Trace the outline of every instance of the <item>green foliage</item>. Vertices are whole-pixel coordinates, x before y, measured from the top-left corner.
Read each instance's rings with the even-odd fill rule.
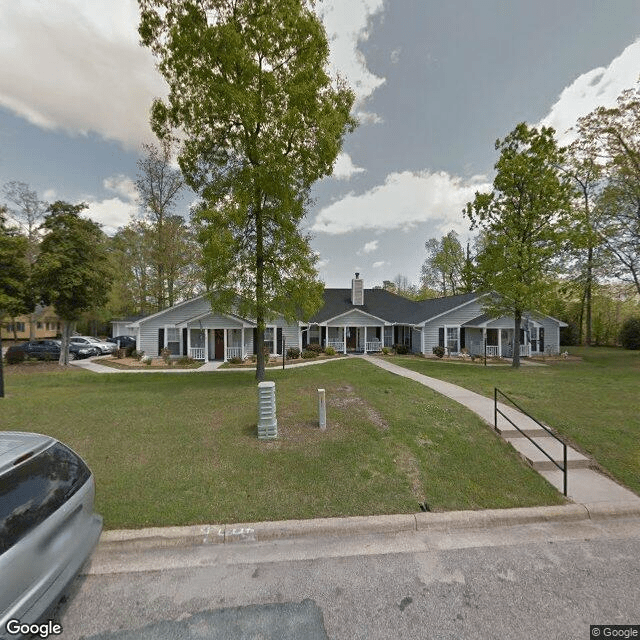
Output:
[[[318,352],[312,350],[306,349],[302,352],[302,358],[305,359],[310,359],[315,358],[318,356]]]
[[[640,349],[640,317],[633,317],[635,318],[630,318],[625,321],[620,332],[619,339],[621,344],[625,349],[634,350]]]
[[[336,351],[333,347],[329,346],[327,347],[326,347],[324,351],[326,355],[331,356],[332,356],[336,355]]]
[[[187,184],[203,198],[195,216],[203,251],[205,281],[213,309],[256,318],[258,332],[257,347],[259,355],[256,376],[260,381],[264,376],[263,340],[266,320],[280,314],[289,320],[310,317],[322,304],[323,284],[317,280],[316,261],[309,239],[299,228],[309,203],[312,183],[331,173],[345,134],[356,126],[350,112],[355,96],[341,80],[333,81],[326,72],[329,50],[324,27],[308,2],[301,0],[264,0],[257,9],[255,2],[211,0],[206,9],[188,0],[139,0],[141,15],[139,33],[143,44],[151,49],[170,90],[166,101],[156,100],[152,108],[151,126],[161,140],[182,139],[178,161]]]
[[[19,233],[17,229],[8,227],[6,221],[5,210],[0,207],[0,320],[5,313],[12,317],[29,311],[28,292],[25,282],[28,274],[26,257],[27,247],[27,239]]]
[[[407,355],[409,352],[409,348],[407,345],[401,344],[396,344],[395,346],[395,350],[396,354],[401,355]]]
[[[443,358],[443,357],[445,353],[445,348],[442,346],[433,346],[433,354],[437,356],[439,358]]]
[[[113,353],[114,358],[119,359],[126,357],[126,349],[120,348],[121,349],[116,349]]]
[[[286,351],[286,358],[289,359],[297,359],[299,358],[301,354],[301,350],[297,347],[289,347]]]
[[[171,353],[170,349],[166,348],[161,349],[160,352],[160,357],[164,360],[166,364],[169,364],[171,360]]]
[[[242,358],[238,357],[233,357],[228,360],[228,362],[231,364],[242,364]]]
[[[432,238],[424,244],[427,251],[427,257],[421,268],[423,289],[435,289],[442,296],[455,295],[468,292],[471,290],[468,274],[469,269],[466,256],[460,243],[456,232],[452,230],[440,239]]]
[[[195,364],[196,361],[192,358],[188,356],[183,356],[176,360],[176,364],[179,366],[189,366]]]
[[[323,349],[322,345],[321,345],[317,343],[312,343],[314,344],[309,344],[306,346],[306,350],[318,354],[322,353]]]
[[[564,150],[557,148],[552,128],[542,127],[539,131],[521,122],[504,140],[497,140],[495,147],[501,154],[495,166],[496,172],[493,193],[476,193],[474,201],[467,204],[465,214],[471,220],[472,228],[481,228],[485,233],[485,246],[477,258],[477,273],[483,289],[496,292],[498,296],[486,296],[483,301],[483,306],[488,313],[509,313],[513,315],[515,334],[519,335],[522,314],[527,310],[539,308],[550,289],[549,274],[553,272],[555,258],[566,234],[570,209],[571,190],[570,177],[558,173],[564,159]],[[513,367],[519,366],[519,352],[516,348],[513,360]]]
[[[382,350],[383,355],[388,355],[391,353],[391,349],[388,347],[383,347]]]
[[[13,351],[7,353],[5,358],[8,364],[18,364],[24,362],[26,358],[24,351]]]
[[[82,312],[101,306],[106,300],[112,274],[109,266],[104,235],[97,223],[80,217],[80,212],[86,208],[85,204],[73,205],[59,201],[49,206],[49,212],[43,224],[45,235],[40,246],[40,253],[35,266],[34,275],[43,301],[54,306],[59,316],[67,321],[75,321]]]

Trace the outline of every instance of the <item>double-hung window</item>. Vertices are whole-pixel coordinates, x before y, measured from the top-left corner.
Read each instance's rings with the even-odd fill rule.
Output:
[[[275,353],[274,335],[275,331],[273,327],[266,327],[264,335],[264,345],[270,354]]]
[[[447,348],[450,353],[457,353],[459,350],[458,346],[459,344],[459,327],[447,327]]]
[[[180,355],[180,329],[173,327],[166,327],[166,343],[167,347],[172,355]]]

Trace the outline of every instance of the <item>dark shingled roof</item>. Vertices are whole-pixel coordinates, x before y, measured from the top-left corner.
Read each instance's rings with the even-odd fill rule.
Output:
[[[454,308],[478,297],[478,293],[473,293],[421,301],[416,302],[382,289],[365,289],[364,294],[364,305],[352,305],[351,300],[351,288],[346,289],[324,289],[324,306],[310,319],[310,323],[321,323],[354,309],[359,310],[392,323],[407,324],[416,324]]]

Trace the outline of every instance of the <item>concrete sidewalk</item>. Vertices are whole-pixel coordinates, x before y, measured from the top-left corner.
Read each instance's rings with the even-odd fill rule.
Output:
[[[640,497],[609,478],[590,468],[594,463],[585,456],[567,446],[568,488],[568,498],[577,503],[584,504],[603,503],[607,504],[640,503]],[[494,428],[494,400],[450,383],[418,373],[376,357],[362,356],[365,360],[390,372],[415,381],[463,405],[475,413]],[[508,442],[546,479],[561,492],[563,491],[563,473],[506,419],[498,415],[497,431]],[[554,459],[562,461],[562,447],[556,440],[548,436],[541,426],[514,408],[498,402],[498,408],[544,449],[551,452]]]

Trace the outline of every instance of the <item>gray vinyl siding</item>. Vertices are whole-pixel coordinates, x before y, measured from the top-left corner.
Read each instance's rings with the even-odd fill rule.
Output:
[[[460,326],[466,322],[482,315],[483,311],[479,302],[473,301],[463,306],[426,323],[424,329],[425,334],[424,341],[424,354],[433,354],[433,347],[438,346],[439,336],[439,328],[446,326]]]
[[[542,318],[535,318],[538,323],[544,328],[544,353],[547,354],[556,355],[560,353],[560,328],[557,322],[551,318],[547,317]]]
[[[137,349],[142,351],[147,355],[155,357],[159,356],[158,345],[158,331],[166,326],[171,326],[207,312],[210,308],[209,300],[204,297],[191,300],[172,307],[159,314],[148,318],[140,322],[139,335]]]

